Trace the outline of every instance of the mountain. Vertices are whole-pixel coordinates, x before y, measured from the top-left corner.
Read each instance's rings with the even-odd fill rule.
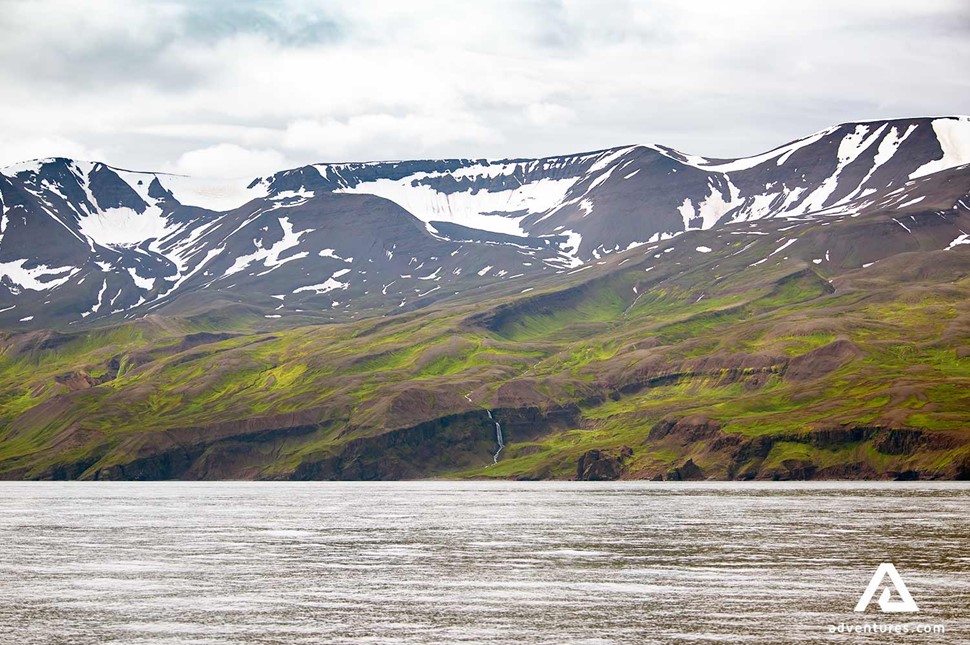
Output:
[[[234,202],[225,194],[210,202],[208,186],[186,182],[184,178],[121,171],[102,164],[55,159],[6,170],[0,188],[3,210],[0,264],[5,288],[0,294],[3,324],[32,328],[137,317],[156,310],[179,311],[197,299],[242,303],[257,311],[277,312],[317,319],[349,318],[391,308],[412,308],[438,297],[435,292],[477,287],[512,275],[549,273],[565,262],[551,240],[529,240],[514,244],[464,243],[442,237],[392,201],[373,196],[286,190],[237,192]]]
[[[432,476],[651,478],[970,477],[970,342],[970,118],[943,117],[842,124],[747,159],[698,158],[663,146],[632,146],[568,156],[494,161],[472,159],[316,164],[244,181],[210,181],[59,158],[20,164],[0,171],[0,423],[0,476],[12,478],[390,478]]]
[[[450,160],[311,165],[246,182],[210,182],[172,175],[124,171],[99,163],[49,159],[3,169],[0,179],[0,326],[25,329],[133,319],[151,312],[180,314],[233,303],[251,316],[291,317],[293,322],[334,321],[420,307],[440,299],[515,280],[523,283],[581,267],[608,255],[691,231],[772,218],[835,218],[896,208],[902,213],[930,206],[920,180],[970,162],[970,118],[955,117],[843,124],[744,160],[715,160],[690,156],[662,146],[633,146],[585,154],[530,160]]]

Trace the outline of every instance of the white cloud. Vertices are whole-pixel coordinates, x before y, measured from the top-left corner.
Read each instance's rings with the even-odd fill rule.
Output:
[[[345,120],[328,119],[323,121],[310,119],[298,120],[288,126],[283,136],[283,145],[288,148],[315,152],[323,158],[333,160],[361,150],[373,150],[375,158],[393,157],[397,151],[411,151],[415,156],[447,144],[465,144],[473,148],[479,143],[495,141],[499,136],[469,115],[457,114],[423,115],[408,114],[403,116],[384,114],[365,114],[351,117]]]
[[[527,106],[526,111],[526,115],[530,123],[541,126],[561,125],[569,123],[575,120],[576,116],[574,111],[566,107],[551,103],[535,103]]]
[[[199,177],[222,178],[253,177],[269,174],[287,166],[286,158],[278,151],[270,149],[251,150],[234,144],[219,144],[190,151],[181,155],[173,166],[165,168],[169,172]]]
[[[42,134],[32,137],[6,139],[0,139],[0,167],[14,164],[22,161],[60,156],[81,160],[102,160],[105,156],[104,152],[97,148],[92,148],[78,142],[59,135],[50,136]]]

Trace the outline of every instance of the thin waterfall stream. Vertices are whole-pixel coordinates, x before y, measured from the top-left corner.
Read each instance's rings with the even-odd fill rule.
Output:
[[[493,456],[493,463],[497,463],[500,452],[501,453],[505,446],[501,424],[495,420],[490,410],[486,410],[489,418],[494,422],[496,433],[496,440],[498,447],[498,449]]]

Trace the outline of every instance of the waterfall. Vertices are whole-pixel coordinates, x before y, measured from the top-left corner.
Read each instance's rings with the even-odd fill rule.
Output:
[[[489,418],[494,422],[496,433],[496,440],[498,447],[498,449],[493,456],[493,463],[497,463],[499,455],[505,446],[502,429],[501,425],[493,418],[491,411],[486,410]]]

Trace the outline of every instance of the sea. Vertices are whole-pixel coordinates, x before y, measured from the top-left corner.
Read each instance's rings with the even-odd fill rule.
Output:
[[[128,644],[477,643],[551,644],[568,643],[970,643],[970,483],[811,482],[805,483],[416,481],[410,482],[0,482],[0,643]],[[870,601],[855,611],[871,585]]]

